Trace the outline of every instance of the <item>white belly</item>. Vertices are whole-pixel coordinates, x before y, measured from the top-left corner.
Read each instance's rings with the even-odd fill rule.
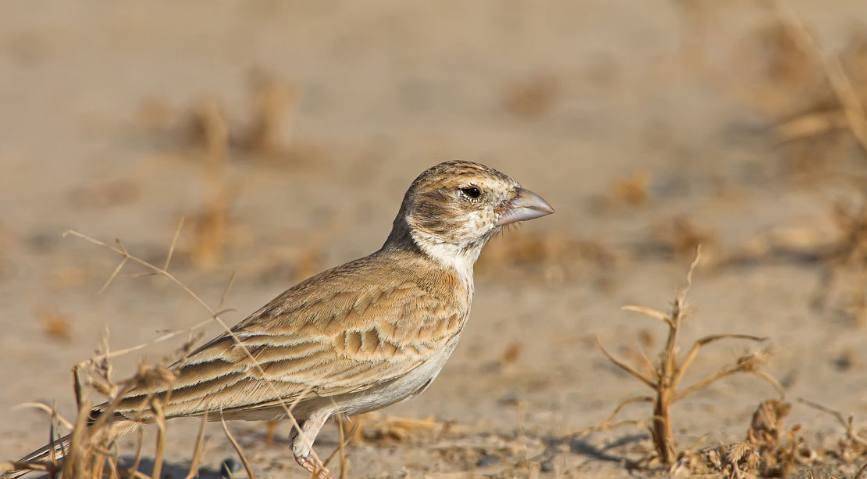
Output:
[[[351,396],[342,398],[337,404],[337,412],[348,415],[354,415],[382,408],[411,397],[422,392],[430,385],[440,372],[454,350],[458,342],[457,335],[442,351],[428,361],[402,377],[382,386]]]

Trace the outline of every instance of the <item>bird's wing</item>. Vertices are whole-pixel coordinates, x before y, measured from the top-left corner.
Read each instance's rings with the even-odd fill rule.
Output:
[[[449,340],[459,333],[467,314],[467,302],[453,300],[459,281],[442,271],[424,275],[384,274],[377,265],[350,263],[304,282],[289,290],[233,328],[233,335],[224,334],[197,350],[180,365],[165,410],[167,416],[183,416],[277,405],[281,402],[288,404],[313,397],[325,397],[363,391],[403,376],[441,351]],[[120,405],[119,413],[140,410],[146,397],[166,392],[151,388],[133,391]]]

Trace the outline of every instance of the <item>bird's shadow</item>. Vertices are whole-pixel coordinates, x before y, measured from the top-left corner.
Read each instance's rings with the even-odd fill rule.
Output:
[[[189,474],[190,463],[180,462],[175,463],[169,462],[164,462],[162,466],[161,479],[183,479]],[[229,476],[223,474],[218,470],[211,469],[206,467],[200,467],[196,477],[199,479],[222,479]],[[140,462],[137,470],[148,477],[152,477],[154,462],[152,459],[142,458]],[[131,467],[134,462],[134,457],[130,456],[121,457],[117,469],[122,470]],[[35,479],[49,479],[50,475],[42,475]]]
[[[619,438],[601,447],[594,444],[582,437],[575,436],[559,437],[550,437],[544,440],[545,450],[536,458],[540,461],[551,461],[559,453],[559,447],[564,444],[568,445],[569,451],[573,454],[586,457],[591,460],[616,463],[624,465],[629,471],[636,468],[639,463],[623,454],[618,454],[610,452],[620,447],[643,441],[649,437],[645,434],[631,434]]]
[[[612,454],[610,451],[622,446],[642,441],[647,439],[647,435],[643,434],[631,434],[619,438],[609,443],[602,447],[597,446],[582,438],[574,437],[569,442],[569,448],[572,453],[585,456],[599,461],[614,462],[628,465],[634,461],[623,455]]]
[[[183,462],[172,463],[170,462],[164,462],[162,468],[161,479],[184,479],[189,473],[190,464]],[[200,479],[221,479],[228,476],[222,475],[220,471],[201,466],[196,477]],[[138,471],[150,477],[152,475],[154,463],[152,459],[142,458],[139,466]],[[122,468],[131,466],[135,458],[131,457],[122,457],[120,463]]]

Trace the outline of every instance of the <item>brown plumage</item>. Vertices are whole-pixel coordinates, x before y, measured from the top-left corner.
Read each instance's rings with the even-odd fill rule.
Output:
[[[286,418],[286,405],[292,405],[292,415],[301,426],[292,444],[293,452],[299,463],[311,472],[328,475],[310,450],[322,424],[334,414],[356,414],[377,409],[418,394],[433,381],[454,349],[469,315],[473,290],[472,267],[486,241],[504,225],[553,213],[549,204],[502,173],[478,163],[455,161],[438,164],[419,175],[407,191],[389,236],[382,248],[370,255],[326,271],[297,284],[232,328],[235,337],[225,334],[210,341],[174,367],[177,377],[169,392],[157,386],[130,391],[115,411],[116,421],[142,420],[148,397],[163,395],[166,418],[207,415],[211,419],[272,420]],[[31,460],[47,453],[44,448],[24,459]]]
[[[221,336],[195,351],[180,365],[165,412],[168,417],[208,414],[219,418],[220,407],[227,418],[277,419],[285,415],[281,401],[290,404],[298,402],[294,413],[301,416],[309,401],[361,392],[399,378],[428,361],[446,346],[460,331],[469,313],[469,293],[456,274],[434,265],[417,253],[409,251],[381,251],[322,273],[288,290],[232,329],[241,344],[228,335]],[[138,390],[121,403],[118,413],[128,415],[147,409],[141,403],[158,390]],[[243,350],[242,345],[253,355],[264,373],[265,378]],[[274,390],[261,384],[270,380],[280,395],[275,397]]]

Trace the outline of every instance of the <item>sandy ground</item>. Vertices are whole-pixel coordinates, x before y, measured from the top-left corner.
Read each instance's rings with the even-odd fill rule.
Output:
[[[448,426],[439,435],[415,431],[403,440],[371,440],[347,448],[351,477],[416,477],[450,473],[525,477],[533,474],[590,477],[627,477],[623,462],[647,449],[645,431],[624,429],[559,442],[555,439],[602,421],[619,399],[642,393],[640,386],[606,362],[594,343],[594,335],[623,357],[635,358],[642,343],[654,355],[664,338],[658,325],[619,309],[637,303],[665,309],[684,280],[693,242],[704,242],[708,264],[778,227],[806,228],[810,240],[830,241],[837,233],[830,213],[831,201],[852,196],[852,188],[819,178],[793,179],[784,149],[774,148],[766,127],[803,105],[763,77],[755,32],[774,19],[751,2],[587,1],[528,2],[151,2],[141,3],[9,2],[0,18],[0,458],[14,458],[45,442],[48,422],[42,414],[13,408],[24,401],[52,401],[67,415],[74,413],[70,367],[92,353],[107,327],[113,349],[149,341],[165,330],[184,329],[206,318],[201,308],[164,280],[123,272],[103,295],[96,294],[118,259],[62,232],[70,227],[107,241],[120,237],[131,251],[159,263],[180,217],[187,217],[172,271],[214,305],[232,272],[237,275],[226,302],[233,323],[305,275],[368,253],[382,244],[406,186],[423,168],[442,160],[460,158],[485,162],[508,173],[549,200],[558,213],[497,238],[478,267],[474,314],[454,357],[426,394],[383,411],[388,416],[433,419]],[[766,369],[781,381],[790,400],[803,397],[867,419],[866,331],[830,308],[818,310],[809,304],[821,275],[820,261],[782,259],[722,267],[699,266],[690,296],[692,311],[684,339],[722,331],[768,336],[775,352]],[[232,133],[249,127],[251,77],[271,77],[287,106],[276,129],[276,154],[232,147],[220,181],[182,126],[188,111],[213,102],[222,108]],[[758,401],[775,397],[773,389],[751,377],[736,377],[715,385],[674,406],[675,429],[681,447],[700,447],[741,440]],[[840,47],[867,19],[862,0],[790,1],[830,50]],[[282,440],[289,428],[280,426],[276,445],[264,445],[262,424],[232,423],[261,477],[303,477]],[[211,262],[196,256],[197,244],[220,232],[194,221],[212,200],[214,184],[227,191],[228,221],[221,251]],[[169,429],[169,473],[183,478],[197,424],[181,420]],[[825,441],[841,431],[829,416],[796,403],[788,424],[801,424],[810,440]],[[748,346],[726,342],[709,349],[691,372],[696,378],[736,359]],[[179,344],[169,341],[116,360],[116,376],[127,376],[140,359],[159,360]],[[205,466],[212,472],[233,453],[218,427],[211,427]],[[857,164],[862,154],[851,140],[838,149],[836,166]],[[336,446],[336,429],[327,427],[319,450],[325,455]],[[667,232],[679,217],[699,230]],[[626,417],[646,417],[649,411],[636,407]]]

